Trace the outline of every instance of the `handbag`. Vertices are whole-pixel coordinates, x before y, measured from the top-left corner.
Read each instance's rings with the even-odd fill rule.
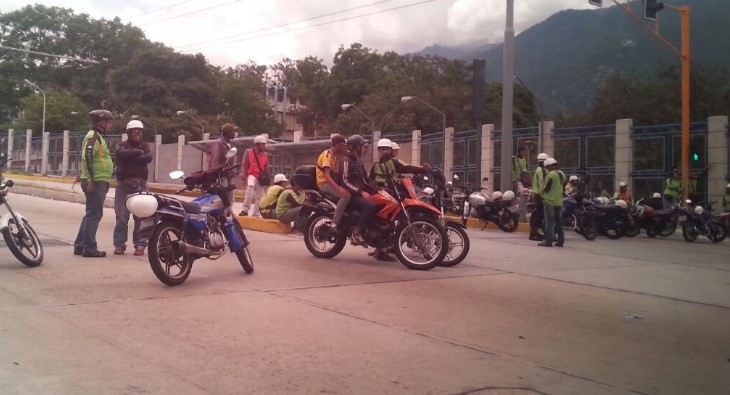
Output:
[[[259,169],[259,175],[258,182],[259,180],[259,185],[263,186],[267,186],[271,185],[271,178],[269,174],[268,169],[266,170],[262,169],[258,159],[258,155],[256,155],[256,153],[252,151],[253,154],[257,165]]]

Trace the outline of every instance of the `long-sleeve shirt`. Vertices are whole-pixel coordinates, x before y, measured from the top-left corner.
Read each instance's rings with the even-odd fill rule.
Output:
[[[357,157],[347,154],[344,159],[340,164],[340,173],[342,177],[342,186],[352,194],[358,194],[364,191],[371,193],[373,191],[367,182],[367,172],[363,164]]]
[[[149,148],[148,144],[144,142],[135,143],[134,141],[129,140],[117,144],[115,151],[118,169],[117,174],[117,179],[122,180],[130,178],[141,178],[147,181],[148,175],[148,168],[147,164],[152,161],[153,155]]]
[[[225,155],[231,147],[229,143],[222,137],[217,140],[211,144],[208,152],[209,156],[209,168],[212,168],[226,164],[227,160],[228,160]]]

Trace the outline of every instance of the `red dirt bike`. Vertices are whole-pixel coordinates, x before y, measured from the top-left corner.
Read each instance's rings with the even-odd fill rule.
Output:
[[[394,196],[383,190],[372,195],[372,199],[376,206],[376,213],[369,225],[362,232],[363,238],[370,247],[392,249],[400,262],[411,270],[429,270],[441,263],[448,251],[448,238],[441,212],[436,208],[417,199],[411,179],[404,179],[393,185]],[[315,166],[302,166],[297,168],[293,176],[293,182],[302,187],[310,197],[301,214],[309,218],[305,228],[304,241],[307,248],[314,256],[321,258],[333,258],[342,251],[356,224],[360,213],[349,209],[343,217],[341,227],[345,230],[341,233],[335,232],[335,225],[332,221],[338,198],[321,193],[316,186]]]

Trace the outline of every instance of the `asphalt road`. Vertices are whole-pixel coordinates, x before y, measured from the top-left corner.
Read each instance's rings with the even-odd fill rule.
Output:
[[[714,245],[704,238],[690,245],[677,236],[654,240],[642,235],[632,239],[586,241],[569,233],[565,248],[540,249],[523,234],[470,230],[471,252],[465,262],[455,268],[439,268],[426,272],[410,271],[400,264],[374,261],[362,248],[348,247],[333,260],[318,260],[308,253],[301,238],[249,232],[256,272],[246,276],[232,254],[215,261],[198,261],[185,285],[167,288],[153,276],[146,257],[112,256],[113,210],[106,210],[97,239],[110,256],[100,259],[75,257],[71,248],[83,210],[82,205],[11,194],[11,205],[26,216],[42,237],[47,258],[39,268],[24,268],[0,241],[0,393],[5,394],[386,394],[729,394],[730,377],[730,242]]]

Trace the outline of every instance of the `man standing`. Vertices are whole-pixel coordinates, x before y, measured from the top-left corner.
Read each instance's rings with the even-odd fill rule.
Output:
[[[152,161],[153,156],[148,144],[142,140],[142,134],[144,130],[144,126],[141,121],[133,120],[127,124],[126,131],[128,135],[128,140],[117,144],[115,151],[117,162],[117,185],[115,189],[115,203],[116,225],[114,230],[113,239],[115,249],[113,254],[120,255],[125,253],[128,234],[128,225],[130,213],[126,206],[126,200],[129,194],[147,191],[148,169],[147,165]],[[147,242],[142,239],[139,232],[140,226],[140,219],[134,215],[133,242],[135,248],[134,255],[139,256],[143,255]]]
[[[672,176],[666,180],[665,190],[663,195],[664,203],[664,209],[671,209],[678,203],[681,196],[683,192],[683,188],[682,181],[680,173],[678,169],[673,169]]]
[[[545,160],[544,165],[548,171],[542,191],[542,196],[544,204],[545,220],[545,240],[537,245],[539,246],[552,247],[556,233],[557,231],[557,240],[554,245],[557,247],[563,247],[564,243],[564,233],[562,217],[563,191],[564,176],[557,168],[557,161],[553,158],[549,158]]]
[[[512,157],[513,165],[512,176],[513,186],[513,190],[516,194],[521,195],[523,188],[530,187],[529,182],[527,182],[529,175],[526,156],[525,158],[526,149],[524,146],[520,146],[517,151],[517,155]],[[529,185],[524,185],[527,183]]]
[[[221,135],[219,139],[212,143],[208,151],[209,159],[208,168],[212,168],[225,165],[233,165],[228,161],[235,161],[235,157],[230,159],[226,157],[227,152],[232,148],[231,143],[240,130],[240,128],[230,123],[224,123],[219,130]],[[224,188],[235,183],[235,174],[228,173],[222,177],[221,183]],[[232,190],[228,192],[228,197],[232,205],[234,201],[234,194]]]
[[[316,163],[316,180],[318,188],[323,192],[334,197],[339,197],[333,220],[335,225],[339,225],[346,208],[349,203],[351,195],[348,190],[339,185],[337,181],[341,180],[341,175],[337,173],[337,158],[347,151],[347,146],[345,138],[339,134],[334,134],[331,138],[331,147],[320,154]]]
[[[239,215],[245,216],[249,214],[253,217],[263,218],[259,211],[260,199],[264,196],[265,190],[271,183],[268,159],[265,149],[267,140],[265,136],[260,135],[254,138],[254,147],[244,152],[241,170],[241,177],[247,186],[242,210]],[[252,210],[251,208],[252,202],[255,198]]]
[[[543,237],[538,234],[538,229],[544,217],[544,211],[542,195],[542,189],[545,176],[544,161],[548,159],[548,155],[544,153],[540,153],[537,157],[538,165],[533,176],[532,186],[533,188],[533,197],[535,205],[536,206],[530,218],[530,231],[529,240],[538,241],[542,241]]]
[[[109,149],[102,135],[111,127],[113,115],[110,111],[98,109],[89,113],[93,126],[84,139],[82,144],[81,165],[81,188],[85,195],[85,204],[86,212],[81,222],[77,237],[74,243],[74,254],[86,257],[105,257],[107,252],[98,250],[96,235],[99,223],[103,215],[104,202],[108,191],[113,169],[113,165]]]

